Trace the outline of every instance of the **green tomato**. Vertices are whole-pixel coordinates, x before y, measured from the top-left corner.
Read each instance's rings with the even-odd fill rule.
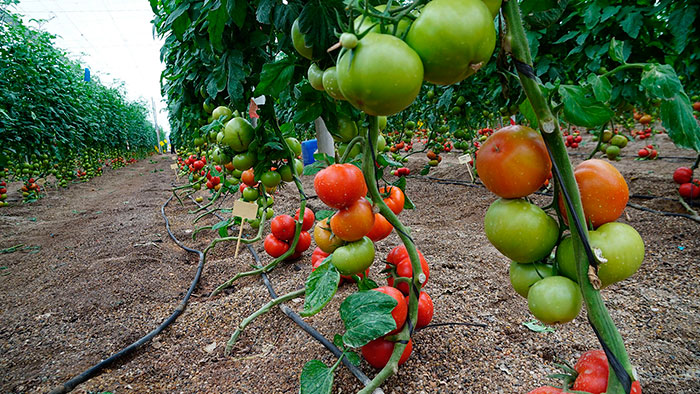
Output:
[[[509,274],[511,285],[517,293],[523,297],[527,298],[530,287],[537,282],[546,277],[554,276],[554,269],[552,265],[544,264],[539,262],[522,264],[516,262],[512,262],[509,268]]]
[[[232,175],[238,182],[235,183],[237,184],[241,181],[239,181],[242,175],[242,171],[238,169],[234,169],[231,173]]]
[[[601,255],[606,261],[598,266],[598,276],[601,281],[601,289],[627,278],[636,272],[642,264],[644,257],[644,243],[638,232],[632,227],[624,223],[610,222],[600,226],[594,231],[589,231],[589,242],[593,249],[599,249]],[[561,273],[572,280],[577,281],[575,256],[574,255],[572,237],[568,237],[561,241],[557,249],[556,260]]]
[[[259,194],[258,190],[255,188],[251,187],[247,187],[243,190],[242,194],[244,201],[245,201],[249,202],[254,201],[258,198]]]
[[[386,147],[386,141],[385,137],[381,134],[379,134],[376,147],[376,152],[380,153],[384,151]]]
[[[247,170],[253,167],[256,163],[256,156],[252,152],[248,151],[246,152],[237,154],[233,157],[232,162],[236,170],[243,171]]]
[[[216,138],[216,142],[220,145],[225,135],[224,131],[222,130],[218,132]]]
[[[298,18],[293,23],[291,33],[293,46],[300,55],[306,58],[311,60],[313,56],[313,47],[307,44],[305,35],[301,32]]]
[[[211,114],[215,108],[214,105],[211,100],[207,98],[204,102],[203,105],[203,109],[204,109],[206,113]]]
[[[298,159],[294,159],[294,166],[296,173],[297,177],[298,176],[302,175],[304,167],[303,163],[302,161]]]
[[[345,96],[344,96],[339,87],[337,70],[335,66],[330,67],[324,71],[322,79],[323,85],[324,90],[333,98],[339,100],[346,100]]]
[[[377,118],[378,124],[378,129],[381,131],[385,129],[387,125],[387,117],[385,116],[380,116]]]
[[[571,321],[579,315],[582,305],[582,297],[579,286],[574,282],[568,278],[561,276],[551,276],[538,281],[530,287],[528,295],[528,306],[530,311],[537,319],[546,324],[565,323]]]
[[[341,274],[348,275],[352,275],[362,273],[371,265],[374,259],[375,255],[374,243],[366,236],[359,240],[337,248],[332,254],[331,258],[331,262]]]
[[[348,155],[348,158],[353,158],[360,154],[361,152],[361,145],[359,144],[355,144]],[[337,148],[339,156],[343,156],[348,147],[348,143],[339,143]]]
[[[246,120],[240,117],[237,117],[230,120],[226,125],[224,131],[225,134],[222,143],[227,145],[237,152],[242,152],[248,149],[248,147],[254,138],[255,132],[251,124]]]
[[[494,18],[499,15],[499,10],[501,6],[502,0],[482,0],[485,4],[489,10],[493,18]]]
[[[464,106],[464,105],[466,102],[466,98],[463,96],[459,96],[456,101],[455,104],[457,106]]]
[[[540,260],[548,256],[557,242],[559,233],[556,221],[537,206],[522,199],[497,199],[488,209],[484,220],[485,232],[490,242],[505,256],[517,262],[526,263]]]
[[[281,180],[281,175],[276,171],[268,171],[264,173],[263,173],[260,179],[264,186],[268,187],[269,188],[275,187],[280,184]]]
[[[277,171],[280,173],[282,181],[287,182],[291,182],[293,181],[293,177],[291,167],[287,164],[283,164],[285,165],[280,166]]]
[[[346,51],[338,60],[337,76],[338,84],[343,95],[352,105],[370,115],[386,116],[394,114],[408,107],[419,93],[423,78],[423,65],[417,54],[404,42],[398,38],[387,34],[368,33],[358,44],[354,51]]]
[[[348,142],[358,135],[358,131],[357,124],[347,117],[339,114],[338,119],[338,127],[336,132],[333,138],[336,142]]]
[[[407,130],[411,130],[415,129],[416,125],[417,124],[413,121],[407,121],[405,124],[406,131]]]
[[[620,154],[620,147],[613,145],[608,145],[606,149],[605,153],[607,157],[609,160],[613,160],[617,159]]]
[[[357,46],[358,40],[357,36],[351,33],[342,33],[339,40],[341,44],[342,47],[349,50],[353,49]]]
[[[285,140],[287,144],[293,152],[295,157],[299,157],[302,153],[302,145],[299,141],[299,140],[293,137],[286,137]]]
[[[406,37],[406,43],[417,52],[423,63],[425,70],[425,80],[439,84],[448,85],[456,83],[471,75],[488,62],[495,48],[496,36],[493,17],[487,6],[480,0],[433,0],[426,5],[413,23]]]
[[[217,120],[221,117],[224,116],[224,118],[220,120],[225,123],[231,119],[233,114],[232,110],[225,106],[219,106],[214,109],[212,113],[212,118]]]
[[[617,134],[619,135],[614,135],[610,140],[611,144],[620,148],[624,148],[627,144],[628,140],[625,136]]]
[[[307,76],[310,83],[313,88],[320,91],[324,91],[323,82],[323,76],[324,72],[316,63],[312,63],[307,72]]]

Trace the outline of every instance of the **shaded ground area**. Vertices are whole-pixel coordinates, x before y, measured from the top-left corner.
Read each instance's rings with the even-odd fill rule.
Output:
[[[43,393],[139,338],[165,319],[183,296],[196,269],[196,256],[179,249],[167,236],[159,209],[169,195],[172,161],[164,155],[153,164],[146,160],[59,192],[29,206],[14,206],[0,211],[0,249],[24,243],[27,247],[1,257],[0,299],[0,392]],[[583,315],[552,333],[534,333],[521,324],[531,319],[526,302],[509,287],[508,261],[489,245],[483,232],[483,214],[495,197],[483,188],[444,184],[424,179],[410,179],[407,192],[419,208],[400,214],[430,264],[431,276],[426,288],[435,303],[434,323],[463,322],[484,323],[488,327],[450,326],[428,328],[415,334],[412,358],[383,387],[387,393],[524,393],[548,380],[557,358],[573,361],[597,342]],[[334,357],[276,309],[256,321],[240,336],[232,357],[223,357],[223,346],[237,323],[270,300],[259,277],[243,278],[222,295],[208,300],[209,292],[237,272],[248,269],[253,260],[245,249],[234,261],[234,245],[220,245],[209,256],[202,279],[186,312],[166,331],[127,360],[79,387],[75,392],[298,393],[298,377],[304,364],[315,357],[331,365]],[[646,242],[646,259],[640,271],[630,279],[603,291],[609,308],[627,344],[645,393],[700,393],[700,290],[700,225],[688,219],[664,216],[629,208],[620,220],[634,225]],[[682,212],[670,174],[679,165],[691,165],[691,160],[675,159],[641,162],[631,160],[641,142],[635,142],[623,150],[623,160],[615,164],[630,183],[631,193],[664,197],[632,201],[655,209]],[[301,287],[310,271],[310,251],[298,261],[282,264],[269,276],[279,294]],[[182,207],[172,203],[166,210],[176,237],[202,250],[214,236],[205,232],[196,242],[191,240],[191,202]],[[307,321],[329,338],[343,331],[337,308],[352,288],[345,284],[328,307]],[[465,181],[469,179],[454,154],[448,154],[431,176]],[[334,393],[355,392],[361,388],[357,380],[341,366],[335,378]],[[277,195],[276,213],[294,213],[299,198],[290,186]],[[661,156],[692,157],[692,152],[674,149],[664,136],[656,138]],[[378,256],[383,258],[399,241],[395,234],[378,244]],[[415,173],[427,162],[419,153],[408,163]],[[381,284],[381,264],[375,264],[370,275]],[[580,161],[588,145],[573,152],[574,161]],[[313,194],[312,177],[303,178],[308,194]],[[361,367],[370,377],[375,373],[364,361]],[[288,303],[293,309],[301,310],[301,299]],[[312,209],[324,209],[318,200],[309,201]],[[255,247],[265,261],[269,260],[258,243]]]

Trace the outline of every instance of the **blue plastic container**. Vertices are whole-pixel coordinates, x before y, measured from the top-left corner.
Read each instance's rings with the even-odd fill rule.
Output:
[[[311,139],[313,140],[302,141],[302,153],[303,163],[305,166],[310,164],[315,163],[314,154],[317,150],[317,139]]]

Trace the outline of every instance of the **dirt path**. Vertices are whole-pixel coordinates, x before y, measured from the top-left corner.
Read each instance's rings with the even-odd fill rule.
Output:
[[[196,259],[175,246],[167,237],[159,209],[167,197],[172,174],[169,159],[161,158],[154,164],[144,161],[45,198],[37,204],[0,211],[0,249],[22,243],[38,248],[2,255],[5,276],[0,276],[0,392],[45,392],[142,336],[166,318],[182,297],[194,273]],[[417,244],[430,263],[431,275],[426,288],[435,302],[435,323],[460,322],[482,323],[487,327],[455,326],[428,328],[415,334],[413,356],[384,386],[386,393],[524,393],[548,381],[556,356],[571,362],[597,342],[583,315],[552,333],[534,333],[521,324],[531,319],[526,302],[509,287],[506,259],[487,243],[483,230],[483,215],[494,198],[486,189],[412,179],[407,190],[419,209],[403,212],[399,218],[411,228]],[[258,319],[240,336],[232,357],[223,357],[223,346],[235,325],[270,299],[258,277],[244,278],[223,295],[209,300],[204,296],[238,271],[247,270],[252,261],[246,251],[233,261],[233,245],[221,245],[209,256],[200,285],[188,308],[175,324],[134,356],[78,388],[75,392],[154,393],[298,393],[298,376],[304,364],[315,357],[331,365],[334,358],[277,310]],[[700,375],[697,362],[700,356],[700,225],[687,219],[662,216],[628,208],[621,221],[631,224],[643,235],[647,249],[645,263],[634,277],[603,292],[609,308],[627,344],[645,393],[700,393]],[[629,181],[632,194],[651,194],[669,198],[637,201],[654,209],[677,210],[670,172],[683,161],[636,162],[627,157],[615,164]],[[270,276],[279,294],[300,288],[310,271],[309,254],[299,261],[281,264]],[[343,331],[337,306],[353,289],[346,284],[321,314],[305,319],[328,338]],[[176,236],[193,247],[204,248],[212,236],[206,232],[195,242],[191,240],[191,204],[184,208],[172,203],[166,211]],[[444,178],[469,179],[451,153],[431,175]],[[299,197],[288,187],[276,197],[275,214],[294,212]],[[343,368],[339,369],[334,387],[336,393],[356,392],[360,387],[358,381]],[[376,246],[381,259],[399,240],[394,233]],[[691,156],[659,138],[662,155]],[[416,155],[408,166],[417,171],[426,161]],[[380,283],[382,264],[373,264],[371,276]],[[302,300],[294,300],[287,305],[300,311]],[[312,191],[312,177],[303,178],[307,191]],[[318,200],[310,200],[311,209],[324,209]],[[365,362],[360,367],[371,377],[375,373]]]

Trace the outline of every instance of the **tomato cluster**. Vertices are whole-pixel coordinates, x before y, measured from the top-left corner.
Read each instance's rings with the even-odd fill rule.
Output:
[[[300,210],[298,209],[294,218],[289,215],[280,215],[273,218],[271,222],[271,233],[266,236],[264,243],[265,250],[271,257],[276,258],[280,257],[288,251],[294,239],[296,228],[296,223],[299,219]],[[301,230],[298,241],[293,253],[289,255],[287,259],[295,259],[300,257],[311,245],[311,236],[308,231],[314,226],[315,216],[311,209],[305,207],[305,211],[302,220]]]
[[[509,126],[496,132],[486,140],[477,155],[476,168],[484,185],[501,198],[492,203],[485,215],[484,226],[487,238],[500,252],[512,261],[509,270],[511,284],[516,292],[527,299],[530,311],[537,318],[546,324],[563,323],[573,320],[580,312],[582,301],[571,237],[560,238],[560,225],[542,209],[523,198],[541,188],[551,175],[551,162],[541,136],[535,130],[522,126]],[[628,189],[624,177],[608,162],[592,158],[577,165],[574,173],[580,192],[586,223],[590,223],[596,230],[590,232],[591,246],[600,250],[606,262],[599,267],[598,276],[603,287],[627,278],[638,270],[644,256],[644,245],[640,236],[631,226],[614,222],[622,214],[628,199]],[[556,196],[564,225],[568,225],[568,216],[562,195]],[[556,260],[551,257],[556,246]]]
[[[700,180],[696,179],[693,179],[693,169],[686,167],[679,167],[674,171],[673,180],[680,185],[678,190],[680,195],[684,198],[690,200],[696,200],[700,198]]]
[[[646,159],[651,160],[656,159],[658,155],[658,152],[651,143],[645,147],[638,150],[638,157],[641,159]]]
[[[7,185],[5,181],[0,181],[0,207],[8,205],[9,204],[5,201],[7,198]]]
[[[582,137],[577,129],[574,127],[570,130],[564,130],[562,134],[565,138],[565,146],[573,149],[577,148],[582,141]]]

